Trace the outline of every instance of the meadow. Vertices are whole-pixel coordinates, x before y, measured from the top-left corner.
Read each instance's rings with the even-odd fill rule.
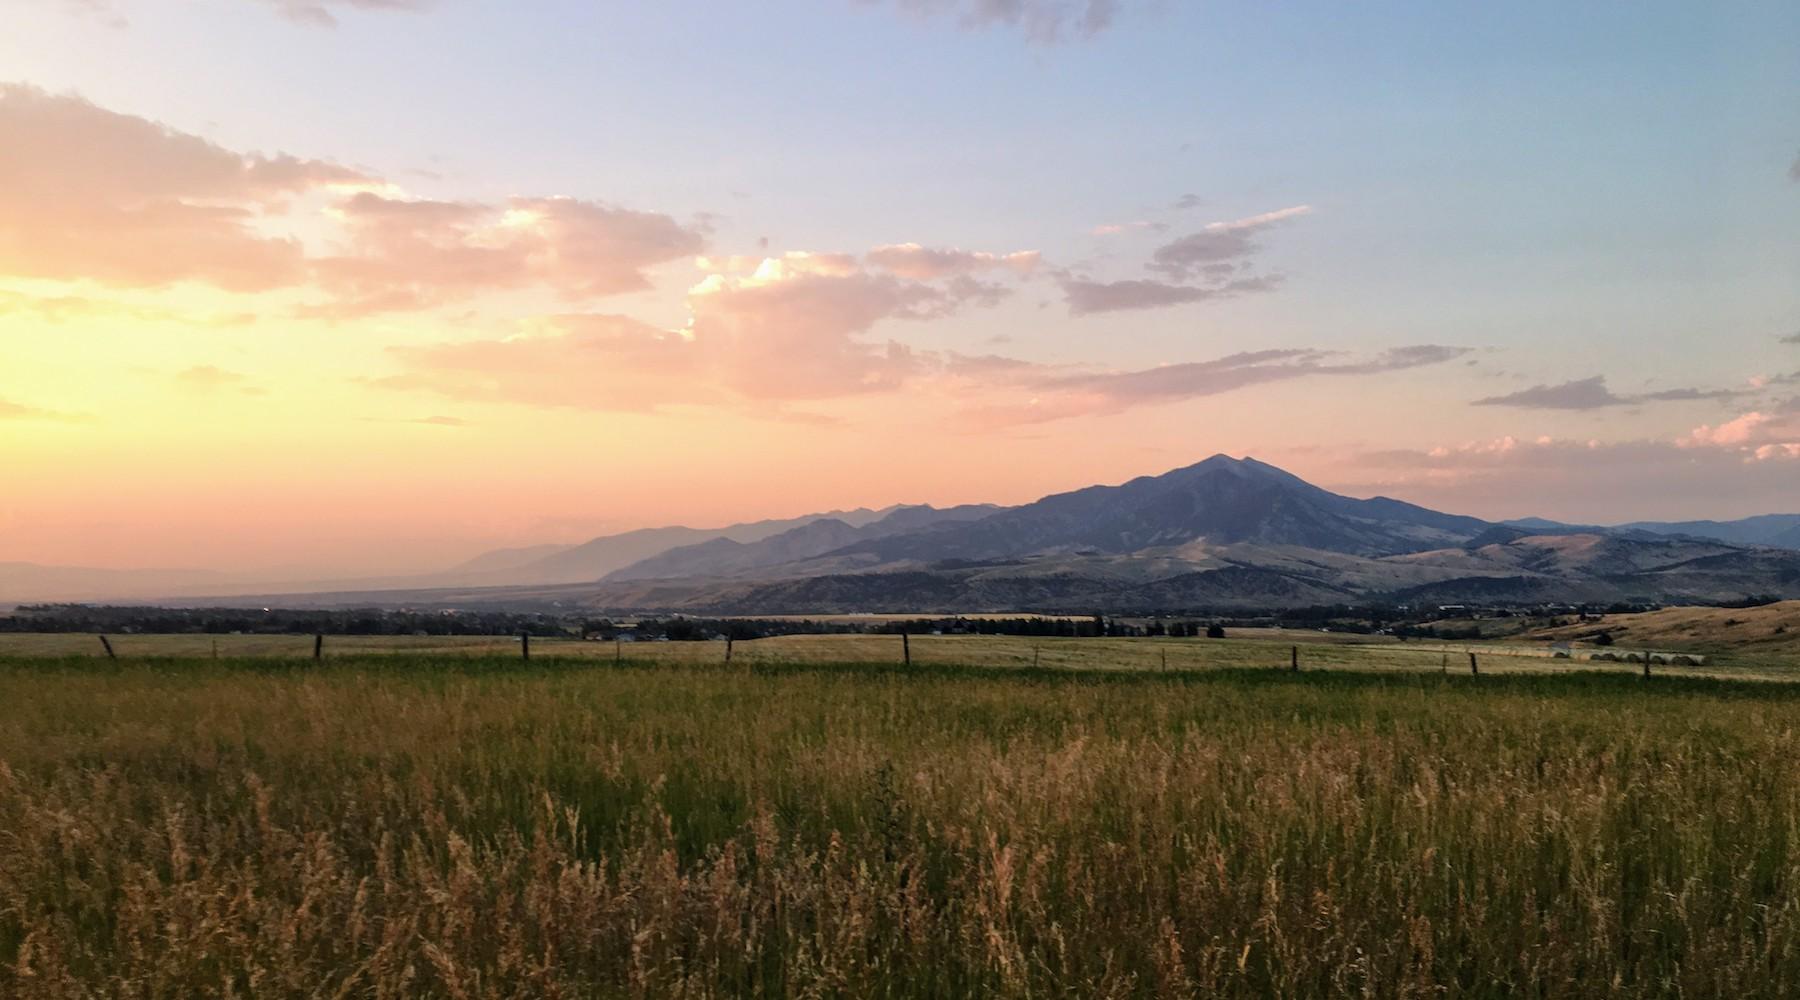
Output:
[[[913,666],[749,656],[734,664],[398,652],[326,658],[0,658],[0,997],[974,997],[1795,997],[1800,988],[1800,685],[1579,670],[1440,675],[1436,669],[1268,669],[1272,643],[1185,642],[1217,661],[1142,670],[918,661]],[[1348,643],[1306,648],[1307,663],[1359,655]],[[1251,648],[1255,666],[1225,666]]]

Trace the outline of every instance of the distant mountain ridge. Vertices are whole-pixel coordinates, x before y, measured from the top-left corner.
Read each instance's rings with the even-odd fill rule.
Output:
[[[678,578],[701,575],[727,576],[784,565],[820,555],[865,541],[901,534],[933,525],[980,520],[1001,509],[994,505],[980,504],[939,509],[928,505],[894,507],[887,515],[858,527],[838,517],[823,517],[747,544],[726,536],[699,543],[675,547],[611,572],[603,578],[606,582]]]
[[[1524,518],[1503,522],[1509,525],[1549,532],[1583,531],[1701,538],[1741,545],[1764,546],[1800,550],[1800,514],[1768,514],[1729,521],[1701,520],[1671,522],[1639,521],[1610,526],[1586,525],[1572,525],[1541,518]]]
[[[663,528],[621,533],[580,544],[492,552],[448,574],[351,583],[328,592],[249,595],[238,602],[300,606],[509,607],[622,613],[793,614],[865,611],[920,612],[1033,611],[1104,612],[1266,609],[1316,604],[1723,602],[1764,595],[1800,597],[1800,552],[1763,543],[1785,539],[1791,515],[1727,522],[1644,523],[1604,529],[1535,519],[1498,523],[1432,510],[1388,497],[1354,498],[1330,492],[1267,463],[1219,455],[1166,473],[1060,493],[1014,507],[892,507],[750,523],[717,529]]]

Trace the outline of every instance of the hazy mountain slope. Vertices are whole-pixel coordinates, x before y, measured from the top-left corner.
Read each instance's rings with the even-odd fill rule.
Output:
[[[1668,522],[1656,521],[1639,521],[1610,526],[1573,525],[1535,517],[1512,520],[1503,523],[1535,533],[1592,533],[1599,532],[1639,537],[1678,536],[1719,541],[1742,546],[1767,546],[1800,550],[1800,514],[1769,514],[1728,521],[1702,520]]]
[[[444,575],[468,574],[473,575],[504,572],[547,558],[574,547],[573,543],[547,543],[523,547],[499,549],[483,553],[444,571]]]
[[[863,508],[849,511],[837,511],[794,518],[749,522],[713,529],[698,529],[681,526],[643,529],[598,537],[514,566],[505,572],[506,581],[484,579],[484,583],[550,584],[596,580],[624,567],[679,546],[692,545],[723,538],[739,543],[752,543],[820,519],[836,519],[852,526],[870,523],[890,514],[894,508],[879,510]]]
[[[1729,521],[1633,522],[1618,527],[1665,535],[1679,535],[1714,539],[1740,545],[1758,545],[1800,549],[1800,514],[1770,514]]]
[[[941,509],[925,505],[900,507],[887,516],[859,527],[837,518],[822,518],[754,542],[744,543],[728,538],[718,538],[694,545],[676,547],[616,571],[604,578],[610,582],[646,579],[668,579],[703,576],[728,577],[808,559],[863,541],[882,538],[949,522],[969,522],[989,516],[999,509],[992,505],[968,505]]]

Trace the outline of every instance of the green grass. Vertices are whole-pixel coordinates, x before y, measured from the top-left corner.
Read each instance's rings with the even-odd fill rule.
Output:
[[[1108,996],[1791,997],[1800,989],[1800,685],[1577,671],[1441,677],[1434,670],[1094,669],[1003,662],[986,666],[756,659],[723,665],[385,654],[333,659],[0,660],[0,996]]]

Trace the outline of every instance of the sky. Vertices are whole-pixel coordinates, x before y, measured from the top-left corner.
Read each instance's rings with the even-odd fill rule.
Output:
[[[1177,0],[760,0],[756,3],[446,0],[10,0],[0,43],[0,560],[111,568],[188,567],[286,575],[407,573],[449,566],[483,550],[676,523],[701,526],[895,502],[1010,502],[1184,466],[1218,452],[1258,457],[1341,493],[1390,495],[1459,513],[1608,523],[1800,511],[1800,37],[1800,7],[1790,3],[1220,3]]]

